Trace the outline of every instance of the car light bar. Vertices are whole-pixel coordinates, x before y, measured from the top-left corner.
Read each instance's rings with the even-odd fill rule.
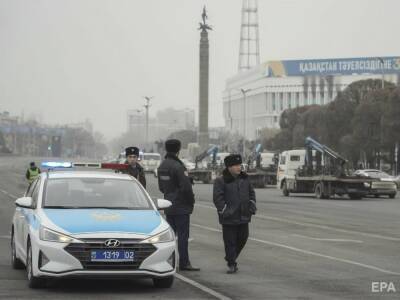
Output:
[[[84,162],[74,162],[76,163],[70,162],[42,162],[41,165],[42,167],[51,169],[56,168],[62,169],[63,168],[73,168],[78,167],[96,169],[103,169],[122,170],[127,169],[128,165],[129,164],[108,163],[96,163],[88,162],[90,163]]]
[[[47,168],[72,168],[73,164],[70,162],[53,162],[49,161],[51,162],[42,162],[41,165],[42,167]]]

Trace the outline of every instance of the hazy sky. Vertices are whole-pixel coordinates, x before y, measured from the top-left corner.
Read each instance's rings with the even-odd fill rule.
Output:
[[[241,0],[76,0],[0,0],[0,111],[7,110],[19,116],[23,110],[26,116],[34,113],[46,122],[55,123],[79,122],[87,118],[92,120],[95,128],[109,137],[120,134],[126,127],[126,110],[140,108],[144,104],[143,95],[155,96],[151,112],[171,106],[178,108],[198,108],[198,54],[199,34],[198,27],[203,5],[207,5],[210,23],[214,28],[210,35],[210,126],[223,125],[221,96],[227,78],[235,74],[237,70],[241,13]],[[399,24],[400,0],[259,0],[259,12],[261,60],[400,55]]]

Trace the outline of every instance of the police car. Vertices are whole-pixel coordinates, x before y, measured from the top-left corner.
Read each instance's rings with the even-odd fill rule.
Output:
[[[172,205],[168,200],[157,199],[157,206],[137,180],[128,175],[110,172],[96,171],[67,170],[65,171],[43,172],[31,185],[25,195],[15,201],[16,207],[11,230],[11,256],[12,266],[17,269],[26,267],[28,281],[31,288],[38,288],[44,286],[48,278],[61,278],[74,276],[101,277],[121,277],[136,276],[151,277],[156,287],[167,288],[172,286],[176,269],[176,243],[174,233],[158,211]],[[60,167],[73,167],[72,163],[51,163],[43,166]],[[101,168],[101,164],[91,164]]]

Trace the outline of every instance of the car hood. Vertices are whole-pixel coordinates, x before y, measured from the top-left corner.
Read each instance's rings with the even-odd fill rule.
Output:
[[[49,220],[57,226],[71,234],[93,233],[106,232],[133,233],[145,235],[150,235],[161,223],[161,216],[158,211],[150,210],[125,210],[103,209],[43,209],[44,213]]]

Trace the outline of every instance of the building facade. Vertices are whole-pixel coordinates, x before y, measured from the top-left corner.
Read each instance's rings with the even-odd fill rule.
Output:
[[[329,59],[315,60],[302,60],[270,61],[255,67],[248,71],[241,72],[227,80],[225,90],[223,94],[223,110],[226,130],[240,134],[250,140],[258,138],[260,131],[265,128],[279,128],[280,115],[286,109],[309,105],[325,105],[334,100],[339,92],[344,90],[347,86],[356,81],[368,79],[381,79],[383,85],[385,80],[399,85],[400,77],[400,57],[369,57],[364,58]]]

